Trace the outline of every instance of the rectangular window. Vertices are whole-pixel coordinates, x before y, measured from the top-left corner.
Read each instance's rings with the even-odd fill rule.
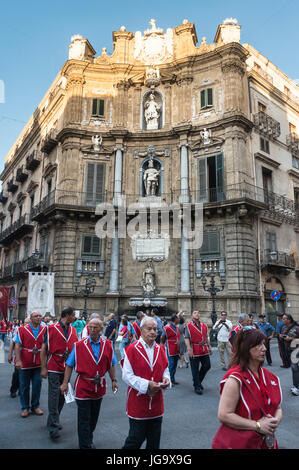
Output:
[[[47,255],[48,245],[48,235],[42,235],[40,239],[40,250],[39,248],[40,253],[40,257],[45,259]]]
[[[94,235],[83,235],[82,240],[82,257],[86,256],[99,257],[100,257],[101,251],[101,239],[98,237]]]
[[[220,256],[220,236],[219,232],[204,232],[203,235],[203,241],[202,246],[200,249],[200,255],[203,256]]]
[[[88,162],[86,168],[86,204],[88,205],[95,206],[99,203],[104,202],[105,198],[105,163],[94,163]]]
[[[297,169],[299,169],[299,159],[297,157],[293,156],[292,157],[292,166]]]
[[[30,256],[31,240],[30,238],[27,238],[25,242],[24,249],[24,257],[22,257],[26,260]]]
[[[105,101],[104,99],[94,98],[92,101],[92,116],[95,117],[105,117]]]
[[[266,250],[270,252],[276,252],[277,250],[276,233],[274,232],[266,232]]]
[[[217,155],[198,159],[198,180],[199,202],[213,202],[220,201],[225,199],[224,190],[224,164],[223,153]]]
[[[260,138],[260,149],[264,152],[270,154],[269,142],[268,140],[261,137]]]
[[[214,97],[213,88],[206,88],[200,92],[200,109],[204,109],[206,108],[213,107],[214,105]]]

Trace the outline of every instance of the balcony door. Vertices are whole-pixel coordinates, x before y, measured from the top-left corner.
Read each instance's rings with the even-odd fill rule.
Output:
[[[223,153],[216,155],[198,159],[198,182],[199,202],[203,203],[220,201],[224,200],[224,174]]]
[[[86,169],[86,191],[85,204],[91,206],[95,206],[105,200],[104,193],[105,195],[105,163],[94,163],[88,162]]]

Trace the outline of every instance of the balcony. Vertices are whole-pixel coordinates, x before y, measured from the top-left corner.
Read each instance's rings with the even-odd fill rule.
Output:
[[[260,111],[254,115],[253,120],[256,130],[267,138],[270,139],[277,139],[280,135],[281,131],[280,130],[280,123],[262,111]]]
[[[26,171],[25,171],[23,166],[19,167],[16,174],[16,181],[22,183],[26,181],[29,175]]]
[[[7,202],[8,198],[8,197],[4,195],[3,190],[0,194],[0,203],[5,204]]]
[[[13,194],[17,191],[18,187],[19,186],[15,183],[14,183],[13,179],[9,181],[7,187],[7,191],[12,193]]]
[[[20,217],[20,218],[7,228],[3,230],[0,234],[0,243],[7,245],[11,243],[14,240],[21,237],[26,234],[31,232],[33,228],[33,226],[30,220],[29,214],[26,214]]]
[[[286,143],[289,151],[294,155],[299,156],[299,136],[295,133],[290,133],[286,138]]]
[[[41,151],[47,154],[49,154],[56,146],[58,142],[56,138],[57,134],[57,132],[56,130],[52,130],[42,139],[41,146]]]
[[[34,171],[39,165],[41,161],[41,156],[39,151],[38,150],[34,150],[26,159],[26,169],[30,171]]]
[[[88,275],[99,276],[100,278],[104,278],[105,274],[105,260],[101,260],[101,259],[96,260],[93,258],[84,257],[84,259],[78,259],[77,261],[76,272],[76,276],[79,277],[83,275]]]
[[[34,254],[26,260],[26,266],[28,271],[31,270],[35,270],[35,269],[43,271],[48,271],[50,264],[50,256],[48,255],[40,255],[40,254],[37,256]]]
[[[296,263],[295,262],[295,258],[293,254],[288,254],[285,252],[274,251],[268,250],[262,250],[261,253],[261,270],[266,269],[272,273],[288,275],[291,272],[295,270]]]

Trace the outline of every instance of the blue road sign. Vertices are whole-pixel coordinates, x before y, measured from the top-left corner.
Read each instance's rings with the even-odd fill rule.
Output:
[[[277,290],[273,290],[270,295],[271,299],[275,301],[278,301],[280,298],[280,292]]]

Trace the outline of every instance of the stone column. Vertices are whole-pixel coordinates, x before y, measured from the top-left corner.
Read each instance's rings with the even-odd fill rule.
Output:
[[[181,242],[181,293],[190,293],[190,275],[189,256],[189,250],[187,246],[187,241],[183,233],[183,229],[182,227]]]
[[[123,153],[123,149],[121,148],[116,148],[115,161],[114,183],[114,198],[117,198],[122,192],[122,167]]]
[[[110,269],[109,289],[108,293],[111,294],[118,294],[119,282],[119,244],[118,231],[116,228],[115,232],[115,236],[112,240],[111,250]]]
[[[84,80],[81,74],[79,72],[76,74],[72,74],[67,77],[66,94],[66,102],[64,114],[64,126],[71,124],[80,124],[82,120],[83,112],[83,88]]]
[[[189,189],[189,181],[188,160],[188,144],[185,143],[180,145],[180,189],[181,191],[180,202],[187,202],[189,201],[189,197],[188,193]]]

